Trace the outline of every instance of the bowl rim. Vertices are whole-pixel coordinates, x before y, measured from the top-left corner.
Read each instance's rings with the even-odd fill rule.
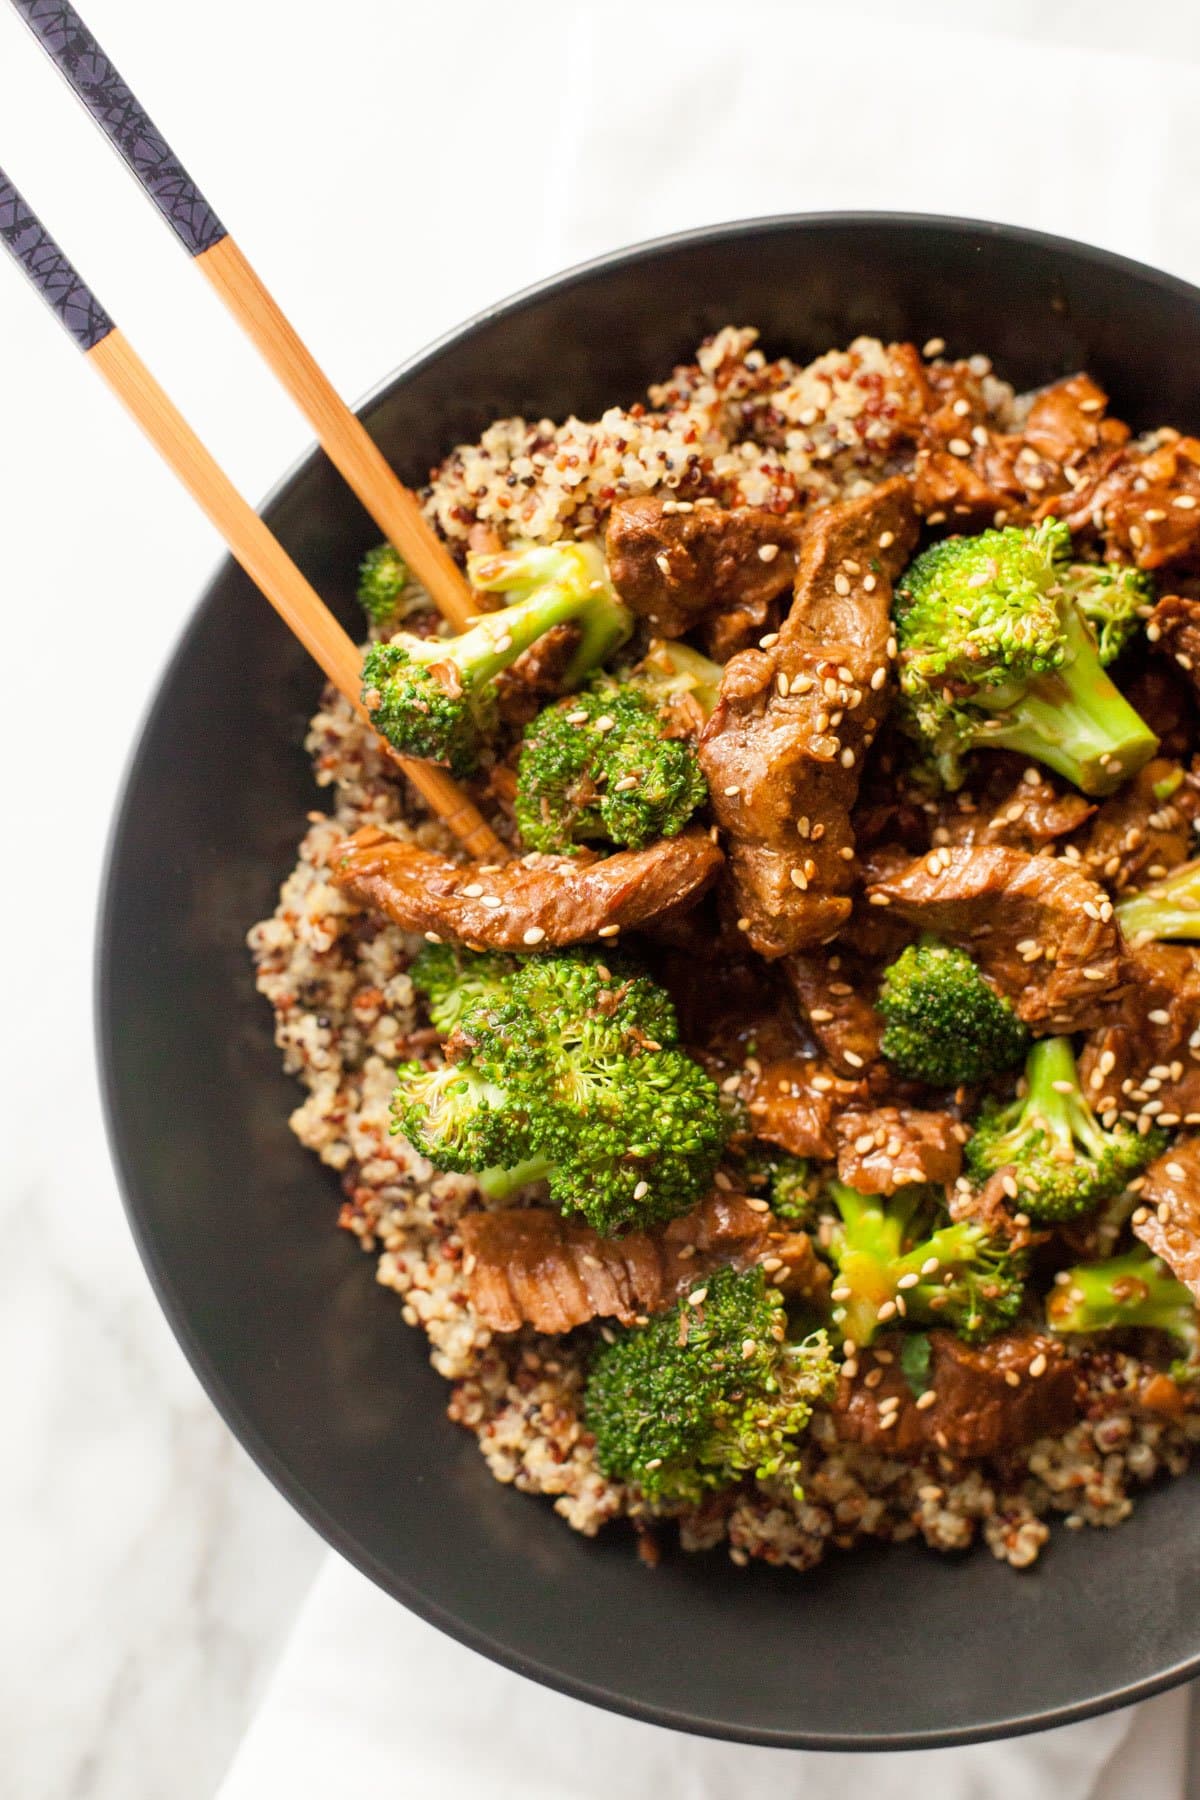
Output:
[[[273,1486],[331,1548],[391,1597],[459,1643],[509,1670],[559,1693],[640,1722],[717,1740],[772,1748],[835,1752],[882,1752],[956,1747],[1027,1735],[1092,1718],[1152,1697],[1200,1675],[1200,1636],[1194,1654],[1165,1670],[1077,1702],[987,1724],[934,1729],[854,1733],[721,1726],[681,1709],[652,1704],[559,1671],[465,1621],[375,1558],[292,1471],[248,1417],[189,1317],[141,1214],[137,1160],[124,1130],[113,1049],[113,995],[107,956],[116,900],[117,871],[123,857],[131,792],[143,769],[149,736],[165,706],[165,688],[188,656],[212,597],[236,564],[228,553],[218,560],[163,661],[136,724],[122,770],[106,838],[95,921],[93,969],[93,1038],[106,1139],[127,1223],[156,1299],[193,1372],[224,1423]],[[476,312],[430,341],[372,386],[351,408],[362,418],[392,389],[498,316],[517,314],[549,293],[568,291],[599,273],[632,268],[693,244],[788,232],[798,227],[950,232],[1024,244],[1116,271],[1200,308],[1200,286],[1116,251],[1034,228],[958,215],[872,209],[835,209],[724,220],[623,245],[541,278]],[[255,508],[266,516],[322,452],[315,441],[295,458]]]

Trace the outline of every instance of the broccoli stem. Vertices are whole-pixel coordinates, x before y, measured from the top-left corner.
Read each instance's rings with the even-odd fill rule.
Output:
[[[633,629],[633,617],[615,595],[605,575],[603,561],[595,547],[580,544],[530,547],[520,551],[470,557],[468,567],[472,583],[481,590],[515,594],[516,598],[446,647],[471,683],[489,681],[554,625],[572,623],[580,630],[580,640],[564,675],[564,686],[573,687],[626,640]],[[581,600],[581,582],[587,584]]]
[[[989,724],[980,737],[980,746],[1011,749],[1041,761],[1088,794],[1101,795],[1111,792],[1152,756],[1159,742],[1154,734],[1103,670],[1096,645],[1075,606],[1067,608],[1063,631],[1069,654],[1063,668],[1039,678],[1012,706],[1009,724]]]
[[[548,1157],[538,1155],[509,1168],[492,1168],[478,1173],[476,1179],[481,1190],[489,1199],[506,1200],[521,1189],[535,1182],[548,1179],[553,1171],[554,1165]]]
[[[1023,1134],[1033,1125],[1040,1127],[1064,1152],[1064,1161],[1073,1158],[1076,1146],[1082,1146],[1092,1157],[1101,1158],[1107,1146],[1107,1140],[1083,1094],[1079,1081],[1072,1042],[1069,1037],[1043,1038],[1034,1044],[1026,1063],[1025,1076],[1028,1086],[1020,1123],[1014,1130]]]
[[[1193,1294],[1146,1249],[1140,1247],[1100,1263],[1076,1265],[1060,1277],[1047,1302],[1047,1320],[1052,1330],[1061,1333],[1078,1333],[1135,1327],[1161,1330],[1185,1346],[1192,1360],[1200,1349],[1200,1323]]]
[[[1135,942],[1154,939],[1177,940],[1200,940],[1200,858],[1182,865],[1166,877],[1119,901],[1115,908],[1117,919],[1126,937]]]

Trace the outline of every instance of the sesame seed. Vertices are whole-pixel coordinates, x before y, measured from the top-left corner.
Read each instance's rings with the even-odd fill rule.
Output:
[[[663,1459],[660,1456],[647,1460],[646,1467],[649,1470],[655,1469],[662,1466]]]
[[[1012,1388],[1016,1388],[1020,1386],[1020,1375],[1014,1370],[1009,1370],[1005,1371],[1004,1378],[1006,1384]]]
[[[597,935],[601,938],[609,938],[614,937],[619,934],[620,928],[619,924],[609,924],[599,929]]]
[[[1183,1166],[1176,1161],[1166,1163],[1165,1167],[1166,1173],[1174,1179],[1182,1181],[1186,1179],[1186,1171]]]
[[[937,1397],[933,1389],[927,1389],[921,1395],[917,1397],[915,1404],[917,1409],[923,1411],[934,1405]]]
[[[843,1051],[844,1060],[853,1068],[857,1069],[863,1067],[864,1059],[860,1055],[849,1049]]]
[[[500,908],[503,903],[499,896],[486,894],[481,897],[481,904],[488,909],[493,910]]]
[[[723,792],[724,796],[729,797],[734,797],[740,794],[741,790],[738,785],[735,784],[724,787]]]
[[[1039,1352],[1030,1363],[1028,1372],[1031,1377],[1037,1378],[1045,1373],[1047,1366],[1047,1359],[1044,1353]]]
[[[968,416],[971,410],[970,402],[965,397],[960,397],[954,401],[951,409],[953,413],[960,417],[964,417]]]
[[[1197,505],[1196,499],[1192,496],[1186,494],[1175,497],[1172,501],[1172,505],[1181,510],[1193,510]]]
[[[914,1272],[909,1272],[899,1278],[897,1285],[899,1289],[904,1290],[911,1289],[919,1284],[920,1276]]]
[[[877,892],[873,892],[868,895],[868,903],[875,906],[887,907],[890,903],[890,898],[885,894]]]
[[[882,1381],[884,1372],[882,1368],[876,1367],[869,1371],[864,1378],[864,1388],[873,1389],[879,1385]]]
[[[1051,1083],[1053,1090],[1060,1093],[1069,1095],[1075,1091],[1073,1083],[1067,1080],[1058,1080]]]
[[[599,716],[595,721],[595,729],[600,732],[606,732],[612,729],[615,724],[615,720],[612,715],[606,713]]]
[[[840,572],[834,576],[834,586],[835,590],[839,595],[844,597],[849,595],[851,591],[851,584],[849,580],[843,573]]]
[[[925,1260],[921,1267],[920,1274],[927,1277],[937,1272],[940,1266],[939,1258],[932,1256]]]
[[[617,792],[628,791],[638,786],[641,778],[638,774],[631,773],[622,777],[613,784],[613,791]]]
[[[870,680],[870,686],[873,691],[878,692],[885,685],[887,678],[887,670],[884,666],[880,666],[873,673]]]
[[[481,884],[477,883],[472,883],[461,890],[463,896],[470,898],[479,898],[483,893],[483,888]]]
[[[946,347],[945,340],[938,335],[927,340],[923,347],[922,354],[928,358],[936,357],[942,354]]]
[[[776,632],[770,632],[762,637],[759,641],[759,647],[764,650],[774,647],[780,640],[780,633]]]
[[[573,725],[577,725],[587,723],[588,715],[585,710],[576,710],[566,715],[566,722]]]
[[[851,862],[854,858],[855,852],[852,846],[847,845],[841,847],[838,852],[839,857],[843,860]]]
[[[786,697],[789,692],[790,683],[787,674],[780,670],[777,676],[777,685],[778,691],[781,697]]]
[[[671,567],[668,555],[664,552],[660,552],[654,559],[657,567],[663,575],[669,576],[671,572]]]
[[[746,933],[750,927],[751,921],[749,917],[743,916],[736,921],[738,931]]]
[[[895,1300],[887,1300],[879,1306],[876,1316],[878,1322],[886,1322],[896,1315],[898,1308]]]
[[[544,939],[546,935],[545,930],[539,926],[531,926],[523,933],[523,942],[531,946],[536,945]]]
[[[831,1298],[836,1301],[843,1302],[851,1298],[852,1290],[849,1286],[842,1285],[831,1289]]]
[[[949,440],[946,447],[950,454],[960,458],[969,457],[971,453],[971,445],[969,441],[958,436]]]
[[[1170,1013],[1165,1009],[1157,1008],[1150,1011],[1147,1016],[1150,1021],[1159,1025],[1167,1025],[1170,1021]]]
[[[759,559],[764,563],[769,563],[775,560],[779,553],[779,545],[766,543],[759,546],[757,554]]]
[[[848,769],[853,767],[856,759],[854,750],[848,747],[841,751],[839,759],[841,766]]]
[[[757,1350],[757,1344],[755,1340],[751,1338],[746,1338],[742,1344],[742,1356],[743,1360],[747,1360],[754,1356]]]
[[[633,1200],[639,1200],[645,1197],[650,1191],[649,1184],[646,1180],[641,1180],[636,1185],[633,1191]]]
[[[707,1297],[708,1291],[707,1287],[700,1287],[687,1296],[687,1303],[689,1306],[696,1307],[703,1304]]]
[[[895,535],[891,530],[886,530],[880,534],[878,541],[879,547],[883,549],[887,549],[893,545],[895,541]]]
[[[423,934],[426,941],[432,944],[439,944],[443,941],[438,933],[432,930],[428,930]]]

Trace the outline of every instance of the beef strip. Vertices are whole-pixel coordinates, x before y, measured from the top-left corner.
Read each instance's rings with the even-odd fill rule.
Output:
[[[990,417],[984,385],[966,363],[939,366],[928,373],[936,400],[924,422],[913,471],[917,506],[926,515],[940,516],[957,525],[1023,524],[1042,506],[1052,511],[1054,500],[1086,478],[1079,472],[1128,439],[1128,428],[1103,416],[1107,401],[1103,392],[1087,375],[1076,375],[1056,383],[1035,397],[1019,432],[999,431]]]
[[[1192,945],[1152,943],[1130,947],[1125,958],[1128,980],[1124,990],[1107,1005],[1080,1058],[1081,1077],[1093,1106],[1103,1115],[1118,1111],[1126,1118],[1160,1122],[1169,1128],[1182,1122],[1200,1125],[1200,1049],[1192,1049],[1192,1037],[1200,1038],[1200,953]]]
[[[478,1317],[492,1330],[509,1332],[526,1323],[545,1333],[562,1334],[596,1318],[614,1318],[624,1325],[669,1306],[722,1265],[744,1269],[766,1258],[768,1276],[784,1290],[819,1300],[829,1285],[829,1271],[816,1257],[806,1236],[780,1227],[762,1203],[717,1190],[686,1215],[653,1232],[631,1232],[618,1239],[604,1239],[591,1228],[547,1208],[514,1208],[465,1214],[459,1224],[469,1299]]]
[[[938,821],[931,832],[933,846],[951,845],[969,847],[980,844],[1003,844],[1032,853],[1080,829],[1095,811],[1095,806],[1075,790],[1060,790],[1054,782],[1032,768],[1015,783],[992,793],[990,781],[983,795],[958,794],[943,801],[938,810]]]
[[[779,965],[818,1044],[837,1072],[852,1078],[879,1060],[882,1022],[867,994],[875,994],[879,978],[871,967],[850,954],[818,952],[784,957]]]
[[[891,587],[917,539],[909,484],[897,477],[862,498],[817,513],[803,538],[792,608],[773,648],[744,651],[727,663],[716,708],[701,739],[700,756],[718,822],[727,835],[733,897],[751,947],[768,958],[807,949],[830,939],[850,915],[854,846],[849,814],[856,799],[863,758],[884,713],[889,668]]]
[[[1063,857],[1033,856],[1009,846],[942,847],[872,886],[868,898],[891,907],[910,922],[966,949],[1026,1023],[1044,1032],[1084,1029],[1097,1018],[1099,1003],[1123,982],[1120,936],[1107,895],[1082,870]]]
[[[791,588],[796,566],[797,518],[758,508],[732,510],[656,496],[643,496],[620,501],[612,508],[605,540],[610,576],[619,596],[660,635],[678,638],[701,624],[708,629],[710,652],[722,660],[764,633],[775,602]]]
[[[846,1080],[820,1061],[796,1056],[760,1062],[752,1058],[738,1092],[746,1107],[754,1134],[801,1157],[829,1160],[837,1153],[836,1117],[846,1105],[868,1098],[866,1082]]]
[[[1168,759],[1156,757],[1101,804],[1085,837],[1076,841],[1082,864],[1090,874],[1115,891],[1138,886],[1161,875],[1188,858],[1191,848],[1191,823],[1200,813],[1200,780]],[[1174,782],[1173,790],[1160,800],[1155,789]]]
[[[1155,433],[1151,442],[1128,443],[1091,457],[1084,479],[1078,481],[1069,496],[1044,501],[1038,516],[1063,516],[1074,532],[1098,536],[1108,558],[1135,562],[1145,570],[1171,566],[1178,569],[1200,569],[1200,440],[1166,430]]]
[[[1048,1239],[1050,1233],[1034,1231],[1025,1215],[1016,1213],[1005,1189],[1007,1173],[1002,1170],[992,1176],[980,1187],[956,1182],[947,1195],[948,1210],[953,1221],[971,1220],[983,1226],[991,1235],[1006,1239],[1014,1251],[1021,1252]]]
[[[403,929],[474,946],[505,950],[575,944],[637,925],[699,897],[715,877],[723,856],[706,831],[696,828],[643,849],[600,858],[584,853],[571,857],[531,855],[499,866],[456,862],[401,841],[376,828],[364,828],[334,849],[329,876],[337,887],[361,905],[380,911]]]
[[[855,1377],[841,1376],[834,1405],[835,1428],[843,1440],[875,1446],[899,1457],[940,1452],[959,1458],[995,1458],[1044,1436],[1059,1435],[1071,1426],[1079,1411],[1079,1385],[1076,1372],[1060,1340],[1035,1331],[1008,1332],[980,1345],[968,1345],[948,1331],[930,1332],[929,1390],[936,1396],[932,1403],[920,1408],[899,1366],[899,1338],[882,1339],[877,1348],[890,1358],[885,1363],[871,1350],[859,1352]]]
[[[868,1110],[847,1109],[836,1120],[838,1177],[850,1187],[863,1194],[892,1194],[902,1187],[918,1183],[948,1184],[955,1180],[960,1172],[965,1128],[945,1112],[922,1111],[907,1106],[887,1105]]]
[[[1179,1139],[1147,1169],[1140,1192],[1140,1205],[1133,1215],[1133,1231],[1200,1300],[1200,1136]]]
[[[1170,656],[1178,667],[1182,669],[1195,689],[1200,693],[1200,597],[1173,593],[1164,596],[1156,603],[1146,628],[1146,635],[1162,654]]]

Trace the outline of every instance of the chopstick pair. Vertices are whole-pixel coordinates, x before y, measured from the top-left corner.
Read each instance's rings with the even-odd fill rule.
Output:
[[[327,454],[449,620],[459,629],[479,609],[452,559],[361,424],[338,395],[204,198],[67,0],[14,0],[14,4],[163,215],[313,425]],[[359,651],[293,561],[213,458],[4,172],[0,168],[0,237],[90,362],[129,411],[223,536],[231,552],[328,677],[362,717]],[[508,853],[472,802],[442,769],[392,753],[413,786],[474,855],[503,860]]]

